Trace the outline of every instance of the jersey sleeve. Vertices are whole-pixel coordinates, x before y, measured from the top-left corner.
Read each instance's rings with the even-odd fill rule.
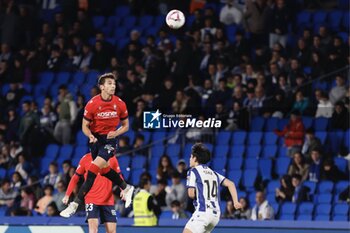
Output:
[[[120,109],[120,114],[119,112],[120,120],[124,120],[128,118],[128,112],[125,102],[120,99],[117,101],[120,101],[119,105]]]
[[[83,176],[85,173],[86,168],[85,167],[85,163],[84,161],[85,155],[79,162],[78,166],[75,172],[78,176]]]
[[[84,117],[83,115],[84,119],[85,119],[89,121],[92,121],[93,119],[94,114],[93,109],[94,109],[93,100],[90,100],[86,105],[84,111]]]
[[[220,174],[216,172],[214,173],[217,175],[219,183],[220,183],[221,186],[223,182],[226,178]]]
[[[196,188],[196,178],[194,172],[193,173],[192,169],[188,171],[187,174],[187,180],[186,184],[187,188]]]

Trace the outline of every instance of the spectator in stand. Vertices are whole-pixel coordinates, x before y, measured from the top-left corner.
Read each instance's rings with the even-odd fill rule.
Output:
[[[221,9],[220,14],[220,22],[226,25],[230,25],[234,24],[239,25],[242,23],[243,14],[238,4],[234,2],[236,1],[234,0],[227,0],[226,3],[226,5]]]
[[[121,136],[119,137],[118,146],[118,153],[122,154],[126,152],[131,151],[130,141],[129,137],[125,136]]]
[[[302,183],[302,179],[301,175],[297,174],[296,174],[292,176],[292,183],[294,190],[293,196],[292,198],[292,202],[297,204],[308,201],[309,199],[309,194],[308,196],[309,188],[303,185]]]
[[[45,185],[51,185],[56,188],[57,186],[57,185],[61,179],[61,174],[58,173],[58,166],[56,162],[51,162],[49,166],[49,174],[45,176],[43,183]]]
[[[58,121],[55,127],[54,132],[55,139],[60,143],[65,144],[69,144],[71,139],[71,126],[74,122],[75,118],[77,114],[77,109],[76,104],[73,100],[73,96],[69,93],[66,85],[61,85],[59,88],[59,93],[58,98],[59,102],[57,108],[58,116]]]
[[[14,203],[16,196],[17,198],[18,193],[11,188],[11,185],[10,180],[6,179],[3,179],[1,183],[0,196],[0,207],[3,206],[7,207],[8,209],[12,207]]]
[[[61,211],[66,207],[62,200],[64,198],[66,189],[66,185],[62,180],[57,183],[57,191],[53,196],[53,200],[51,200],[55,203],[58,210]]]
[[[41,111],[40,119],[40,123],[41,127],[46,133],[52,137],[54,132],[54,127],[57,120],[57,116],[56,115],[53,111],[52,106],[48,104],[44,104],[44,106]]]
[[[61,177],[62,178],[61,180],[66,184],[68,184],[70,180],[70,178],[69,171],[72,166],[71,160],[66,160],[64,161],[63,161],[62,165],[62,169],[63,173]]]
[[[289,11],[286,6],[285,4],[285,0],[277,0],[275,4],[272,9],[272,11],[270,14],[269,21],[270,29],[269,42],[270,48],[273,48],[274,43],[279,42],[285,49],[287,41],[288,26],[290,22],[290,18]]]
[[[289,123],[286,125],[282,131],[278,130],[275,130],[275,132],[278,136],[282,137],[283,135],[284,139],[285,137],[284,144],[287,148],[288,152],[288,155],[291,156],[297,151],[301,151],[302,145],[303,145],[304,135],[304,126],[302,121],[300,117],[300,112],[296,111],[295,111],[291,113],[291,114]]]
[[[31,188],[29,187],[22,189],[21,193],[21,197],[20,208],[29,214],[26,215],[31,215],[35,205],[36,201],[35,197]]]
[[[317,109],[315,117],[317,118],[320,117],[331,118],[333,113],[334,108],[333,104],[329,101],[328,95],[324,92],[321,91],[321,94],[318,105],[317,104]]]
[[[285,92],[282,90],[278,89],[277,91],[276,89],[274,96],[264,101],[263,106],[261,112],[265,118],[273,117],[282,118],[287,114],[287,110],[289,109],[289,102],[287,98],[285,96]]]
[[[160,207],[163,209],[167,207],[166,200],[166,192],[165,190],[167,186],[167,181],[166,179],[162,179],[157,181],[157,188],[154,194],[154,197]]]
[[[297,91],[295,95],[295,101],[292,108],[292,111],[299,111],[303,116],[305,113],[305,112],[309,106],[309,101],[307,97],[304,97],[303,92],[301,91]]]
[[[21,187],[24,186],[25,183],[22,177],[19,172],[15,172],[12,174],[11,187],[15,192],[20,193]]]
[[[59,216],[59,208],[58,210],[57,206],[55,202],[51,202],[47,207],[46,213],[47,217],[52,217]]]
[[[174,168],[170,159],[168,155],[163,155],[159,160],[159,162],[157,172],[157,178],[158,180],[165,179],[167,180],[170,179],[174,171]]]
[[[345,202],[350,203],[350,184],[347,188],[346,186],[346,189],[342,190],[339,195],[339,201],[341,202]]]
[[[255,97],[252,102],[252,113],[255,117],[256,116],[260,115],[260,112],[262,109],[266,100],[266,98],[265,91],[263,87],[256,87],[255,90]]]
[[[322,165],[320,178],[322,179],[320,180],[330,180],[336,183],[337,182],[341,180],[348,180],[348,176],[338,169],[338,167],[334,164],[334,160],[330,158],[324,161]]]
[[[15,171],[19,173],[24,180],[27,180],[28,176],[28,174],[30,174],[32,168],[29,162],[27,162],[23,154],[22,153],[18,155],[18,163],[15,168]]]
[[[335,106],[334,111],[331,119],[331,123],[332,129],[338,129],[345,130],[349,129],[349,112],[347,108],[345,107],[343,102],[339,101],[335,104]]]
[[[47,206],[52,202],[53,198],[53,193],[54,189],[52,185],[46,185],[44,188],[44,196],[39,199],[34,210],[38,213],[42,215],[46,213],[47,209]]]
[[[134,120],[131,126],[134,131],[141,131],[143,128],[143,112],[148,110],[145,105],[145,101],[141,99],[139,99],[136,104],[136,112],[134,118]]]
[[[226,202],[226,206],[224,214],[220,217],[223,219],[234,219],[235,217],[235,211],[233,203],[231,200],[229,200]]]
[[[284,175],[280,180],[280,184],[281,184],[280,188],[276,188],[275,193],[276,200],[280,203],[287,202],[291,202],[294,191],[294,186],[293,188],[291,177],[288,175]]]
[[[238,102],[234,102],[232,108],[229,112],[228,115],[227,124],[228,124],[225,130],[237,130],[239,129],[244,130],[248,130],[249,128],[249,114],[246,108],[243,108],[242,103]]]
[[[302,150],[302,154],[304,154],[307,161],[311,161],[311,153],[314,149],[318,149],[321,150],[322,148],[322,144],[320,140],[320,139],[315,136],[315,133],[313,128],[310,128],[306,130],[305,135],[305,141]]]
[[[274,218],[274,211],[272,207],[270,206],[268,202],[265,198],[265,194],[261,191],[257,191],[255,201],[256,199],[256,203],[252,209],[251,220],[257,221],[255,220],[273,220]]]
[[[314,182],[319,182],[321,177],[322,161],[321,151],[318,149],[314,149],[311,153],[311,157],[312,161],[309,168],[309,173],[308,180]]]
[[[214,116],[216,120],[220,120],[222,122],[221,127],[223,129],[225,129],[227,125],[228,114],[227,113],[225,108],[224,107],[223,103],[219,102],[215,105],[215,116]]]
[[[171,207],[171,203],[175,200],[179,201],[182,207],[185,208],[186,208],[187,204],[187,194],[186,189],[183,183],[181,183],[180,174],[176,171],[174,172],[173,173],[171,178],[172,184],[172,185],[167,187],[165,190],[166,192],[166,203],[168,207]]]
[[[234,219],[248,220],[251,219],[251,214],[252,210],[250,208],[249,203],[247,198],[241,197],[239,200],[242,206],[243,207],[239,209],[234,211],[233,216],[234,214]],[[228,201],[229,203],[230,201],[233,207],[233,204],[231,200]]]
[[[28,179],[27,185],[30,186],[33,192],[35,199],[36,200],[40,199],[43,195],[43,191],[39,180],[38,177],[34,176],[30,176]]]
[[[141,154],[147,156],[148,154],[148,149],[144,146],[146,145],[145,143],[145,139],[143,135],[141,134],[137,134],[135,138],[135,143],[134,141],[133,149],[137,154]]]
[[[182,159],[178,161],[177,166],[177,171],[180,175],[180,177],[183,181],[184,180],[187,178],[187,169],[186,162]]]
[[[336,86],[331,89],[329,94],[329,98],[330,102],[334,105],[340,100],[345,97],[347,91],[346,88],[345,84],[345,79],[343,76],[339,75],[337,75],[336,78]]]
[[[173,113],[178,114],[183,114],[187,106],[187,101],[186,96],[185,96],[183,91],[179,90],[176,92],[176,96],[174,102],[172,104]]]
[[[183,208],[181,206],[180,202],[177,200],[175,200],[171,202],[172,219],[184,219],[188,218],[188,217],[185,212]]]
[[[79,64],[79,67],[81,71],[85,72],[89,71],[89,70],[91,66],[92,59],[94,55],[91,49],[90,45],[86,44],[84,44],[82,48],[82,57]]]

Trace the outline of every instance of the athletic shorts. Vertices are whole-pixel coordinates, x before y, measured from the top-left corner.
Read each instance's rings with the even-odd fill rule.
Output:
[[[107,135],[95,135],[96,139],[97,137],[97,142],[93,143],[89,143],[90,152],[91,152],[93,161],[97,156],[103,157],[102,158],[107,161],[116,154],[118,140],[115,138],[111,139],[107,139],[106,136]]]
[[[193,233],[210,233],[215,227],[218,223],[220,219],[220,212],[218,212],[211,210],[207,210],[206,212],[202,212],[198,211],[194,212],[192,216],[185,226],[185,228],[189,229]]]
[[[116,215],[116,211],[114,207],[115,206],[103,205],[87,204],[85,205],[86,215],[86,221],[87,223],[88,219],[100,219],[100,224],[102,224],[106,222],[117,222]]]

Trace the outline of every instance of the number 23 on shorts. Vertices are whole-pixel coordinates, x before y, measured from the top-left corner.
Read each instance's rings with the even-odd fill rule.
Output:
[[[92,211],[93,209],[93,205],[95,204],[86,204],[85,207],[86,211]]]

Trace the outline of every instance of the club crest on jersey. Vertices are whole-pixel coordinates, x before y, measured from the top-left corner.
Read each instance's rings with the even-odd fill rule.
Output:
[[[114,151],[114,147],[112,145],[108,144],[104,146],[104,149],[108,151],[108,155],[109,154]]]
[[[115,103],[113,106],[115,111],[117,107]]]

